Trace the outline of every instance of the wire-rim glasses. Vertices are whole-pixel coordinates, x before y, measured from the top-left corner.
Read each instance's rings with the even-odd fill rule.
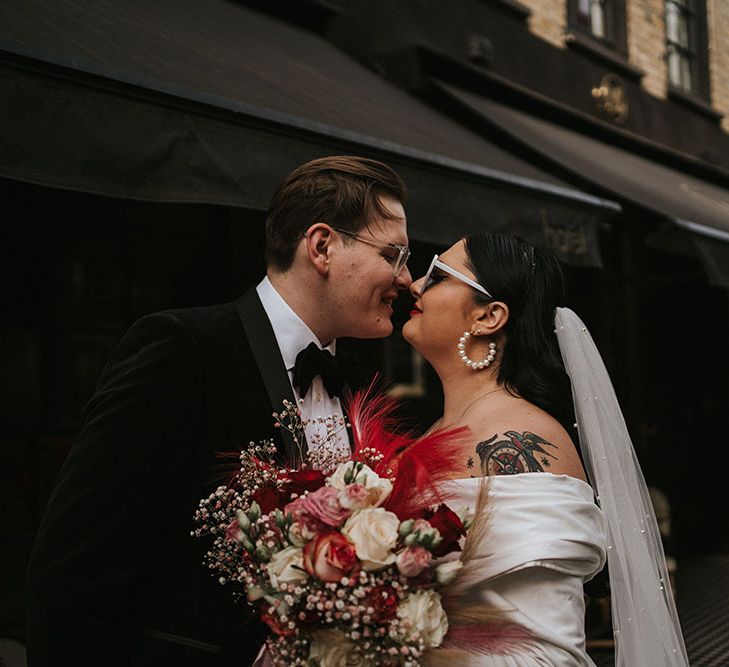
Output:
[[[346,235],[358,241],[375,247],[384,248],[389,248],[397,252],[397,256],[387,257],[385,259],[392,264],[394,276],[398,276],[404,268],[411,254],[411,252],[408,246],[394,243],[377,242],[362,237],[355,233],[341,228],[332,227],[333,230]]]

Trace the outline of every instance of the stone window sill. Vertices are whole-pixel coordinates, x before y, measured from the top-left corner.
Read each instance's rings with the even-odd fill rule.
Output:
[[[595,38],[578,32],[570,32],[565,37],[565,41],[568,48],[581,52],[609,67],[613,68],[631,79],[638,80],[646,75],[644,71],[628,62],[626,58],[619,53],[613,50]]]
[[[674,100],[715,121],[719,121],[725,115],[714,110],[709,102],[701,98],[694,94],[669,84],[668,89],[668,95],[670,99]]]

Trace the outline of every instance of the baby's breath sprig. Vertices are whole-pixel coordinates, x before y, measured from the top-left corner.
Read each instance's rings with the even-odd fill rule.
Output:
[[[324,417],[318,417],[304,422],[304,426],[309,430],[309,439],[308,462],[313,469],[320,470],[326,475],[331,474],[340,463],[350,459],[350,450],[347,444],[338,435],[348,427],[345,419],[341,415],[335,414]]]
[[[371,468],[376,469],[384,458],[384,455],[377,449],[373,447],[364,447],[358,451],[358,458],[365,464]]]
[[[303,464],[305,457],[306,447],[305,423],[302,419],[301,414],[301,410],[289,400],[283,399],[283,405],[284,409],[280,412],[273,412],[272,415],[276,421],[274,425],[278,428],[282,428],[290,433],[296,446],[299,458],[298,464]]]

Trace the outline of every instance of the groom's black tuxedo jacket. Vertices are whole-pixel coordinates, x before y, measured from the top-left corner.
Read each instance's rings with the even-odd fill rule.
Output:
[[[83,428],[60,474],[38,534],[29,565],[27,582],[29,666],[34,667],[76,665],[237,665],[249,665],[265,635],[257,621],[246,621],[242,606],[234,605],[230,591],[219,584],[201,564],[208,540],[191,538],[192,518],[199,501],[220,483],[213,479],[218,452],[237,452],[241,444],[274,436],[272,410],[281,408],[282,398],[294,399],[271,326],[253,289],[234,303],[204,308],[170,311],[146,316],[131,327],[111,357],[85,413]]]

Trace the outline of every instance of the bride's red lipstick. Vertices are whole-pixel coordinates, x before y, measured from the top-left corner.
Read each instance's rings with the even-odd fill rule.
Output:
[[[418,315],[422,314],[422,310],[421,310],[415,306],[410,312],[410,314],[411,316]]]

